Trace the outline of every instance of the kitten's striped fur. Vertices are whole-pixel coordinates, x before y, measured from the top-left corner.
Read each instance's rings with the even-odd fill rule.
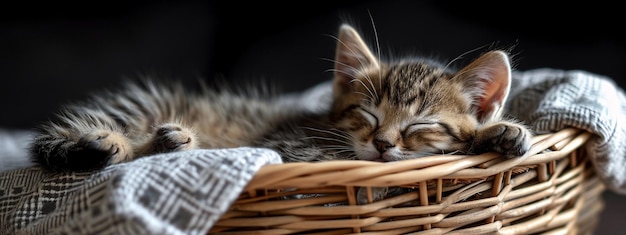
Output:
[[[428,60],[416,58],[404,58],[393,61],[380,61],[352,27],[346,24],[341,26],[337,39],[332,104],[328,112],[312,113],[291,109],[279,104],[275,96],[252,92],[217,92],[208,88],[196,94],[176,84],[165,84],[149,81],[131,84],[120,90],[97,95],[93,99],[68,106],[60,111],[57,119],[43,125],[31,148],[34,161],[51,170],[91,170],[161,152],[178,151],[199,148],[220,148],[244,146],[266,147],[278,151],[286,162],[299,161],[317,161],[339,159],[354,159],[378,161],[393,161],[437,154],[458,152],[470,154],[488,151],[495,151],[509,157],[522,155],[529,149],[531,134],[522,124],[500,118],[502,107],[509,91],[511,70],[507,52],[495,50],[485,53],[465,67],[459,70]]]

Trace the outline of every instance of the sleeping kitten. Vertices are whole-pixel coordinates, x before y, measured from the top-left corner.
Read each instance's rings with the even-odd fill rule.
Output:
[[[298,111],[279,104],[279,96],[269,95],[254,91],[247,92],[219,91],[207,88],[195,94],[176,84],[166,84],[147,80],[140,83],[132,83],[119,90],[100,94],[82,103],[71,104],[60,110],[56,120],[43,124],[31,147],[31,153],[35,162],[50,170],[92,170],[158,153],[203,148],[223,148],[245,146],[267,147],[276,150],[283,158],[284,162],[348,159],[379,161],[394,161],[423,157],[436,154],[497,152],[508,158],[523,155],[530,147],[531,134],[523,125],[501,118],[504,102],[509,92],[511,69],[508,56],[504,51],[488,51],[460,70],[423,58],[404,58],[392,61],[380,61],[351,26],[345,24],[340,27],[337,43],[331,102],[327,112]]]

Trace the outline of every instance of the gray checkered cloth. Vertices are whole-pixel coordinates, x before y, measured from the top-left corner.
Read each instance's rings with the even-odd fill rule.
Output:
[[[280,156],[273,151],[257,148],[238,148],[215,150],[197,150],[157,155],[132,162],[109,167],[100,172],[51,174],[44,172],[37,167],[24,168],[7,172],[0,175],[0,234],[205,234],[239,195],[243,188],[259,168],[266,164],[281,163]]]
[[[557,131],[569,127],[575,127],[594,133],[594,138],[585,145],[596,171],[608,188],[617,193],[626,195],[626,128],[624,121],[626,121],[626,96],[623,89],[616,85],[613,79],[585,71],[574,70],[568,71],[549,69],[539,69],[523,72],[515,73],[508,104],[510,114],[530,125],[531,129],[538,133],[547,133]]]
[[[235,148],[215,150],[198,150],[157,155],[109,167],[102,171],[87,173],[45,173],[37,167],[21,167],[0,173],[0,234],[205,234],[237,198],[247,183],[263,165],[280,163],[280,157],[272,150],[253,148]],[[515,73],[508,105],[510,114],[527,123],[538,133],[556,131],[570,126],[584,129],[594,134],[593,139],[585,146],[590,150],[592,159],[597,171],[609,188],[619,193],[626,194],[626,129],[621,123],[626,112],[626,102],[624,94],[610,79],[583,71],[567,71],[542,69]],[[325,83],[301,95],[291,96],[284,104],[289,106],[306,101],[305,108],[315,110],[328,102],[310,103],[316,100],[329,99],[330,83]],[[0,159],[5,165],[7,157],[0,150]]]

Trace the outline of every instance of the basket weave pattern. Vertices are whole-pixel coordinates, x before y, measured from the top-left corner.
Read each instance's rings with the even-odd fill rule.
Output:
[[[507,159],[493,153],[471,156],[445,155],[385,163],[365,161],[333,161],[314,163],[290,163],[264,166],[255,176],[236,201],[211,230],[209,234],[347,234],[353,233],[378,234],[531,234],[536,233],[559,234],[579,234],[592,233],[603,205],[600,195],[604,190],[604,186],[595,174],[582,146],[591,137],[590,133],[571,128],[551,134],[534,137],[531,151],[522,158]],[[372,202],[371,187],[404,187],[400,194]],[[358,205],[356,194],[360,187],[365,187],[370,203]]]

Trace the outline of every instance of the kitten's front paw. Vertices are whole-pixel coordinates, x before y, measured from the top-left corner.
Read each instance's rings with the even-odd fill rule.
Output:
[[[481,149],[485,151],[494,151],[502,154],[509,158],[521,156],[525,154],[530,148],[532,135],[530,131],[523,126],[518,124],[506,122],[500,122],[483,128],[477,132],[477,136],[474,144],[477,149]]]
[[[152,143],[154,152],[166,152],[187,150],[196,148],[196,143],[194,134],[189,130],[177,124],[169,123],[160,126],[156,130],[156,132]]]
[[[82,135],[76,144],[73,149],[74,154],[102,156],[102,159],[108,159],[108,163],[113,164],[128,161],[133,157],[132,148],[122,133],[104,130],[96,130]],[[92,156],[84,156],[88,158],[95,158]]]
[[[375,202],[384,199],[388,192],[388,187],[374,187],[369,189],[371,189],[372,198],[372,202]],[[357,196],[357,204],[362,205],[370,203],[370,202],[367,195],[368,188],[364,187],[362,187],[358,189]]]

